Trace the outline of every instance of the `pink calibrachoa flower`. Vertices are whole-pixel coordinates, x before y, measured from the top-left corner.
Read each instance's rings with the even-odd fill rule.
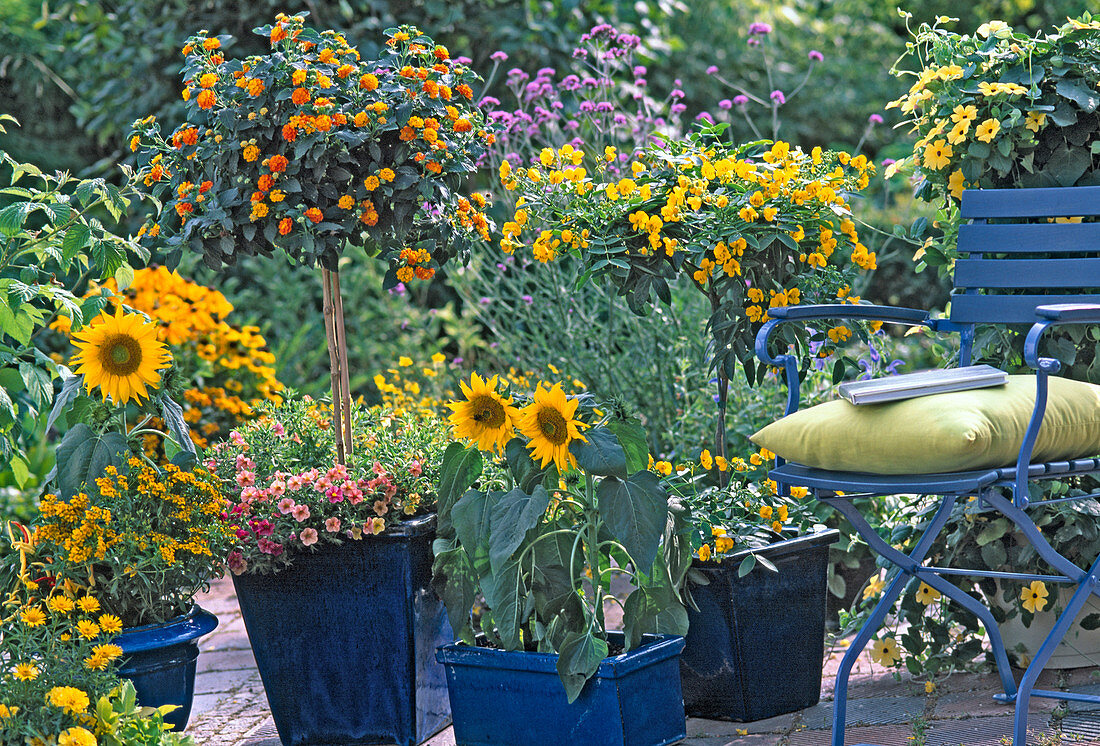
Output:
[[[245,539],[249,538],[251,535],[249,531],[245,529],[241,528],[237,528],[235,533],[238,538]]]
[[[242,500],[250,502],[256,500],[264,498],[264,494],[254,486],[249,486],[242,489],[241,496]]]
[[[299,491],[303,485],[307,483],[307,481],[303,475],[291,475],[286,481],[287,488],[291,491]]]
[[[248,447],[246,442],[242,434],[238,431],[235,430],[230,432],[230,439],[233,444],[240,447]]]
[[[423,471],[423,464],[418,460],[414,460],[409,467],[408,471],[410,475],[415,476],[420,476]]]
[[[385,501],[381,500],[376,500],[374,503],[373,508],[379,516],[385,515],[388,511],[388,506]]]
[[[255,462],[243,454],[239,454],[235,460],[235,467],[238,471],[245,470],[255,470]]]
[[[239,486],[243,487],[253,485],[255,482],[255,475],[252,471],[244,470],[238,472],[236,476],[236,481]]]
[[[274,532],[274,524],[265,519],[260,520],[253,520],[252,527],[258,537],[270,537]]]
[[[277,507],[280,513],[284,515],[290,514],[296,508],[296,503],[294,499],[290,497],[286,497],[280,500]]]
[[[239,550],[235,550],[227,556],[227,564],[232,573],[239,576],[248,569],[248,565],[242,554]]]
[[[271,496],[276,497],[281,496],[286,491],[286,484],[282,479],[277,479],[269,486],[268,491]]]
[[[385,528],[385,520],[379,517],[371,518],[364,528],[375,535],[382,533]]]
[[[334,516],[325,520],[325,527],[326,531],[333,533],[339,532],[341,527],[341,523],[340,519]]]
[[[282,423],[276,421],[272,423],[272,430],[275,435],[281,437],[285,436],[285,428]]]
[[[263,538],[258,541],[258,547],[261,552],[274,556],[278,556],[282,554],[284,550],[283,545],[265,538]]]
[[[303,522],[310,517],[310,508],[306,505],[298,504],[293,507],[292,516],[299,522]]]
[[[375,474],[384,476],[387,472],[380,462],[376,461],[372,465],[372,470]]]
[[[306,528],[300,533],[299,538],[304,546],[310,546],[318,542],[318,534],[315,528]]]

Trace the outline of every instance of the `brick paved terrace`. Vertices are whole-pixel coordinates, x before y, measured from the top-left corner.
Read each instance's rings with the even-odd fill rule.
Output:
[[[991,699],[999,687],[995,674],[956,674],[930,694],[925,692],[923,683],[900,681],[871,663],[866,654],[859,660],[850,688],[848,744],[874,744],[878,746],[1002,746],[1011,729],[1012,709]],[[198,599],[202,606],[219,616],[219,627],[201,642],[194,708],[187,731],[200,746],[280,746],[229,578],[216,582],[210,591]],[[693,719],[688,720],[686,746],[829,746],[830,736],[833,678],[842,650],[834,650],[825,661],[821,703],[809,709],[753,723],[742,723]],[[1035,746],[1057,746],[1072,744],[1100,746],[1100,704],[1075,703],[1050,699],[1032,699],[1030,726]],[[1100,668],[1045,672],[1040,687],[1071,692],[1100,693]],[[427,742],[428,746],[454,746],[453,735],[449,728]]]

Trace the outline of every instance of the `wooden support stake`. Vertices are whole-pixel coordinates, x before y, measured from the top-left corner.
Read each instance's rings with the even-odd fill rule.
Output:
[[[350,456],[353,452],[353,437],[352,404],[350,385],[350,374],[348,362],[348,350],[345,330],[343,305],[338,272],[332,274],[332,292],[335,309],[335,331],[337,343],[337,349],[340,361],[342,404],[344,412],[344,447],[346,455]]]
[[[332,273],[322,268],[323,302],[323,315],[330,365],[333,433],[337,452],[337,461],[340,465],[346,463],[342,422],[343,397],[340,358],[335,329],[335,306],[332,288]]]

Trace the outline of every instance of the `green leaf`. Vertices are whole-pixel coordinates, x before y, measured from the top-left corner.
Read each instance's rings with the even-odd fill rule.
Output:
[[[613,420],[606,426],[615,434],[626,456],[628,473],[646,470],[648,466],[650,453],[645,430],[637,420]]]
[[[585,433],[586,441],[575,440],[570,445],[569,450],[576,459],[578,466],[590,474],[602,476],[614,476],[625,480],[628,474],[625,451],[613,433],[605,428],[594,428]]]
[[[437,502],[440,525],[439,534],[449,533],[451,526],[451,511],[455,503],[465,491],[471,487],[481,474],[483,469],[483,460],[479,451],[474,447],[464,447],[460,442],[453,442],[446,449],[443,456],[437,490]]]
[[[524,491],[530,492],[536,484],[546,483],[549,477],[556,484],[557,478],[556,468],[552,463],[543,468],[538,465],[532,458],[522,439],[514,438],[506,444],[505,453],[509,468],[517,485]]]
[[[80,422],[68,430],[56,450],[56,478],[58,489],[63,499],[67,499],[77,493],[100,476],[108,465],[123,466],[130,455],[130,450],[124,436],[116,432],[97,434],[86,424]]]
[[[506,650],[521,650],[523,645],[521,630],[525,617],[526,595],[519,564],[511,560],[490,576],[482,578],[481,586],[486,602],[493,613],[497,632]]]
[[[976,539],[976,543],[980,547],[1002,538],[1008,531],[1010,527],[1009,521],[1005,519],[997,519],[987,523],[979,533]]]
[[[161,413],[166,425],[169,434],[181,450],[193,456],[197,453],[191,437],[190,427],[184,418],[181,406],[167,395],[162,395],[159,399]]]
[[[642,636],[646,634],[666,634],[685,635],[688,628],[688,615],[687,610],[673,591],[665,585],[657,588],[637,588],[627,598],[623,608],[623,621],[626,650],[632,650],[640,644]]]
[[[1047,163],[1046,170],[1051,174],[1058,185],[1066,187],[1073,186],[1077,181],[1091,166],[1092,157],[1088,150],[1081,148],[1069,147],[1063,144],[1050,158]]]
[[[21,456],[16,455],[10,462],[9,466],[17,487],[22,490],[27,486],[30,475],[30,470],[27,461]]]
[[[558,650],[557,670],[565,688],[568,702],[573,703],[582,691],[585,684],[596,672],[608,652],[607,642],[595,636],[592,630],[581,633],[573,632],[566,636]]]
[[[452,522],[459,542],[472,558],[479,547],[488,548],[491,509],[504,494],[500,491],[484,492],[469,490],[455,504],[452,510]]]
[[[1092,113],[1100,103],[1100,93],[1083,79],[1068,79],[1064,78],[1056,84],[1055,90],[1061,96],[1073,101],[1086,113]]]
[[[128,264],[123,264],[114,272],[114,278],[118,286],[119,291],[122,292],[129,288],[134,280],[134,269]]]
[[[522,543],[528,531],[538,525],[548,506],[550,498],[549,494],[541,485],[537,485],[530,496],[517,488],[503,495],[490,510],[489,554],[491,566],[494,573],[498,572]]]
[[[91,228],[86,224],[81,222],[77,222],[68,229],[62,241],[61,248],[63,262],[66,263],[72,262],[79,252],[83,250],[88,244],[91,234]]]
[[[751,553],[745,557],[739,565],[737,572],[737,577],[742,578],[750,573],[755,568],[757,559],[756,555]]]
[[[0,232],[9,237],[19,233],[29,213],[33,211],[34,207],[33,203],[21,202],[17,202],[6,207],[0,211]]]
[[[20,305],[9,307],[8,302],[0,302],[0,334],[6,334],[23,345],[28,345],[34,330],[34,321],[31,315],[21,310],[26,306]]]
[[[1087,615],[1081,619],[1079,623],[1082,629],[1090,631],[1093,630],[1100,629],[1100,614],[1096,613],[1092,613]]]
[[[466,552],[459,548],[438,553],[433,563],[431,585],[433,590],[444,603],[451,626],[457,639],[462,639],[473,644],[473,633],[470,622],[471,609],[477,598],[476,578]]]
[[[633,560],[638,570],[648,574],[654,562],[662,534],[666,524],[668,511],[667,496],[656,475],[647,471],[639,471],[624,481],[614,477],[606,477],[596,489],[599,515],[613,536],[622,544]]]

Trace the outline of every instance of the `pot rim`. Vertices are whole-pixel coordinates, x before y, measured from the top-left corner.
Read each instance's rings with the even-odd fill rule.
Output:
[[[213,631],[218,625],[218,618],[195,603],[193,603],[188,612],[167,621],[124,628],[112,641],[123,649],[124,654],[131,654],[173,645],[188,643]]]
[[[709,569],[721,569],[735,566],[748,555],[755,554],[771,559],[822,546],[830,546],[840,538],[840,532],[836,529],[825,530],[781,540],[763,547],[743,549],[729,555],[725,555],[721,561],[693,559],[693,565]]]
[[[436,660],[441,663],[504,670],[513,670],[546,673],[558,676],[556,665],[559,654],[521,651],[510,651],[472,646],[458,641],[437,647]],[[603,659],[593,678],[616,679],[633,671],[679,655],[685,644],[684,637],[675,635],[644,635],[642,644],[634,649]],[[608,631],[608,640],[621,645],[625,634],[619,631]]]

